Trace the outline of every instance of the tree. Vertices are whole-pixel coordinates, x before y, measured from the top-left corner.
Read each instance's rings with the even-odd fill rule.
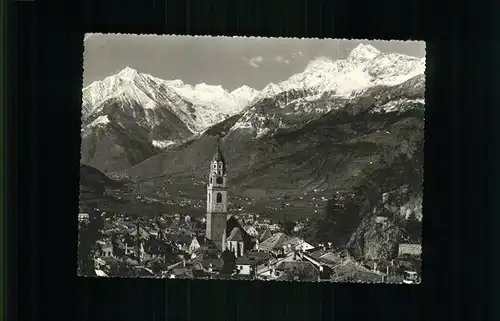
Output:
[[[133,269],[130,265],[125,262],[119,262],[119,264],[117,266],[117,270],[115,271],[115,275],[120,276],[130,277],[135,276],[135,273]]]
[[[113,254],[115,256],[119,258],[124,256],[125,255],[125,251],[122,247],[120,243],[121,243],[117,235],[116,234],[112,234],[111,239]]]
[[[229,251],[230,250],[225,250],[222,254],[221,256],[223,260],[223,267],[221,273],[228,274],[232,274],[236,269],[236,259],[233,252]]]
[[[150,267],[154,274],[158,274],[167,269],[166,265],[163,263],[159,261],[154,261],[151,265],[151,267]]]
[[[283,227],[285,234],[290,235],[295,227],[295,223],[292,221],[285,221],[283,225]]]
[[[420,221],[416,218],[414,214],[412,214],[404,223],[404,227],[406,232],[405,234],[409,239],[408,241],[412,243],[421,243],[422,227],[422,225]]]
[[[136,245],[135,244],[136,241],[133,236],[132,236],[128,233],[127,232],[124,236],[124,242],[128,247],[132,247]]]
[[[163,249],[161,245],[162,242],[153,235],[150,235],[148,239],[146,240],[144,248],[145,252],[153,256],[156,256],[161,254],[164,253]]]
[[[96,242],[102,238],[102,229],[104,224],[100,213],[97,209],[97,205],[93,204],[88,211],[89,217],[89,222],[81,224],[79,232],[78,261],[78,266],[79,272],[87,276],[92,276],[95,274],[94,269],[94,258],[96,254],[100,249],[100,246]]]

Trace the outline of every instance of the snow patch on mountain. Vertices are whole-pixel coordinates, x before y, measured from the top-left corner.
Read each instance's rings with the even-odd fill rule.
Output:
[[[174,79],[176,80],[164,80],[165,83],[169,86],[177,88],[182,87],[186,86],[185,85],[183,81],[179,79]]]
[[[163,149],[175,144],[177,142],[170,140],[166,140],[162,141],[158,140],[153,140],[152,143],[155,147]]]
[[[386,112],[403,111],[400,106],[407,106],[412,103],[415,104],[423,104],[424,106],[425,102],[424,99],[408,99],[405,98],[401,99],[393,100],[383,105],[379,106],[376,107],[371,110],[371,112]]]
[[[260,138],[264,136],[271,131],[270,130],[269,128],[258,128],[257,131],[255,139],[256,137],[256,139]]]
[[[81,129],[82,133],[83,133],[83,137],[85,137],[92,133],[95,129],[99,128],[103,128],[110,123],[110,120],[107,115],[103,115],[98,117],[93,121]]]
[[[110,121],[107,115],[103,115],[105,116],[100,116],[97,118],[90,124],[88,125],[91,126],[104,125],[109,123]]]

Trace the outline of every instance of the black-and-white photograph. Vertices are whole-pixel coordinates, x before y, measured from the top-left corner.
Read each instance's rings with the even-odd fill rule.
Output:
[[[78,215],[78,275],[89,277],[136,277],[275,281],[352,282],[417,284],[421,283],[422,221],[425,95],[425,42],[368,40],[182,36],[118,34],[86,34],[84,40],[79,210]]]

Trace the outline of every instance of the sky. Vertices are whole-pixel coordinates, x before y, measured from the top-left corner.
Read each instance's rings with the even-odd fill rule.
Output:
[[[86,34],[84,40],[84,86],[114,74],[126,67],[166,80],[180,79],[187,84],[195,85],[201,83],[212,85],[220,85],[230,91],[245,85],[260,90],[271,82],[279,83],[292,75],[303,71],[310,61],[322,56],[333,60],[346,58],[350,51],[361,43],[371,45],[383,52],[395,52],[421,58],[425,56],[425,42],[417,41],[385,41],[285,38],[209,37],[175,36],[111,34]]]

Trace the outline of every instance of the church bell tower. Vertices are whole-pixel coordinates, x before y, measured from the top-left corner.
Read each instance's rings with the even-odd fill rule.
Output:
[[[206,238],[213,241],[217,244],[221,244],[222,249],[224,249],[224,244],[228,207],[227,177],[225,160],[220,149],[219,145],[217,150],[210,164],[210,168],[207,187],[207,206],[206,229]]]

